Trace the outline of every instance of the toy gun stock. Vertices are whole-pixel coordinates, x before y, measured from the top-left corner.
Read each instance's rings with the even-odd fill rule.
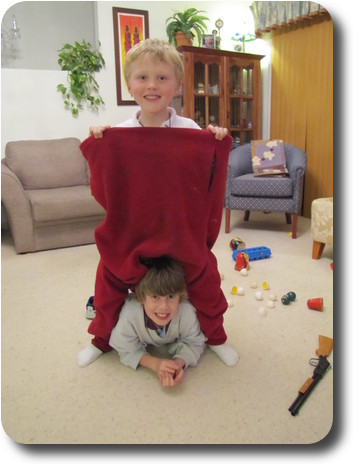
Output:
[[[331,353],[333,346],[333,339],[319,335],[319,347],[316,351],[316,354],[320,357],[317,361],[317,364],[313,372],[313,376],[306,381],[300,389],[298,393],[299,393],[296,399],[289,408],[289,410],[294,417],[299,411],[299,410],[317,384],[322,378],[325,373],[329,368],[330,364],[327,360],[327,356]]]

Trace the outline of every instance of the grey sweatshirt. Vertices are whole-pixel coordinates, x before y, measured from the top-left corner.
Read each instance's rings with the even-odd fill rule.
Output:
[[[144,312],[143,305],[137,301],[134,297],[130,297],[125,303],[121,311],[118,323],[112,331],[109,343],[111,347],[118,351],[122,364],[137,369],[142,355],[147,354],[146,347],[149,345],[157,346],[168,345],[168,350],[173,358],[179,358],[185,360],[185,368],[196,365],[203,351],[206,338],[200,329],[195,309],[188,300],[180,302],[177,314],[170,322],[166,335],[162,338],[158,335],[156,331],[145,327]]]

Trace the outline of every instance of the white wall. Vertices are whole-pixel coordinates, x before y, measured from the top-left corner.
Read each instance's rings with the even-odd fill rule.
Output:
[[[17,26],[20,30],[21,39],[17,40],[14,48],[8,47],[1,57],[1,66],[7,68],[59,70],[58,59],[58,52],[65,43],[81,42],[83,38],[93,45],[97,45],[95,21],[95,16],[96,5],[94,1],[34,1],[30,0],[14,4],[6,11],[2,19],[2,28],[7,39],[6,32],[11,28],[13,15],[16,17]],[[5,39],[5,43],[9,41]]]
[[[105,69],[96,75],[100,88],[100,93],[105,101],[105,108],[94,114],[88,110],[82,111],[76,119],[64,107],[61,96],[56,90],[57,83],[65,82],[67,72],[51,70],[2,69],[1,78],[1,152],[4,157],[4,146],[8,141],[26,139],[48,139],[75,136],[82,140],[87,137],[89,126],[104,123],[115,124],[129,118],[135,106],[117,106],[116,99],[115,67],[112,7],[116,6],[137,9],[148,10],[150,36],[166,39],[165,28],[165,19],[173,14],[173,10],[193,6],[206,11],[210,19],[209,32],[213,30],[215,20],[221,17],[225,23],[221,31],[223,49],[232,50],[234,45],[232,37],[245,20],[249,20],[249,9],[250,1],[234,1],[208,1],[198,2],[142,1],[96,2],[98,37],[101,43],[101,50],[106,62]],[[264,92],[264,131],[268,127],[269,74],[267,70],[268,60],[264,60],[264,79],[263,84]],[[269,50],[260,39],[247,45],[247,53],[268,54]]]

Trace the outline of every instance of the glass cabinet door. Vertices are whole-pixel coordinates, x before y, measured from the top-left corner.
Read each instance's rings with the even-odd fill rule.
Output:
[[[242,84],[243,95],[248,97],[252,97],[252,90],[253,88],[252,83],[252,79],[253,71],[252,67],[242,68],[243,79],[242,80],[243,86]]]
[[[195,121],[200,127],[205,128],[210,124],[215,125],[220,125],[220,65],[217,63],[206,63],[197,61],[194,66],[194,115]]]
[[[230,131],[234,141],[234,147],[251,141],[253,137],[253,65],[244,66],[244,64],[231,63],[229,70],[229,80],[230,110],[229,114],[230,122]]]
[[[172,104],[179,115],[193,119],[200,127],[204,129],[211,124],[215,126],[226,127],[233,138],[235,146],[249,142],[254,139],[261,139],[261,75],[260,60],[264,57],[257,55],[194,47],[183,46],[178,48],[183,57],[185,72],[185,77],[182,90],[174,99]]]
[[[184,90],[182,85],[178,93],[173,99],[171,105],[176,111],[177,114],[181,116],[185,115],[184,114]]]

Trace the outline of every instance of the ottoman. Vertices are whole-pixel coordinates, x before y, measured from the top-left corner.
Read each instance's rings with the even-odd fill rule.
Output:
[[[324,248],[326,244],[333,246],[333,198],[322,198],[313,200],[311,208],[311,235],[313,240],[312,257],[314,259],[319,259],[321,256]]]

